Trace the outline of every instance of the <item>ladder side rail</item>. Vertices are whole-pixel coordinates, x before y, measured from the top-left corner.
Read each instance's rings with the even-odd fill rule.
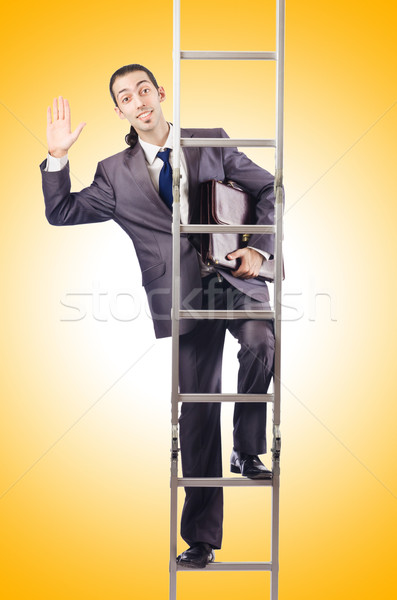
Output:
[[[276,86],[276,140],[275,163],[275,224],[276,228],[275,245],[275,274],[274,297],[275,323],[276,350],[275,355],[275,375],[274,379],[275,391],[275,402],[274,425],[280,426],[280,378],[281,356],[281,333],[282,285],[282,251],[283,229],[283,133],[284,120],[283,118],[284,110],[284,32],[285,10],[285,0],[277,0],[277,43],[276,41],[277,55]]]
[[[172,245],[173,250],[172,263],[172,308],[171,312],[172,326],[172,372],[171,395],[171,427],[172,431],[171,442],[170,521],[169,600],[176,600],[177,592],[177,512],[178,490],[178,411],[179,375],[179,323],[180,301],[180,0],[173,0],[173,127],[173,204]]]
[[[285,0],[276,0],[276,52],[277,56],[276,71],[276,141],[275,164],[275,189],[276,203],[275,207],[276,229],[275,270],[276,275],[274,289],[275,333],[274,394],[273,417],[273,469],[272,504],[271,561],[272,566],[270,588],[271,600],[278,600],[279,574],[279,516],[280,494],[280,446],[281,442],[280,431],[281,403],[281,328],[282,306],[282,251],[283,229],[283,171],[284,115],[284,72],[285,50]]]
[[[179,379],[179,323],[180,301],[180,234],[181,230],[180,221],[180,61],[179,57],[180,51],[180,0],[174,0],[174,64],[173,83],[174,87],[173,144],[173,210],[172,233],[173,252],[172,261],[172,351],[172,398],[176,397],[178,393]],[[178,410],[177,403],[173,402],[172,411],[172,425],[177,424],[178,420]]]

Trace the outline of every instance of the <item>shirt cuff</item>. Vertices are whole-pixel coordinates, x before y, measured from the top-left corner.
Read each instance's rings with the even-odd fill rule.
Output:
[[[250,247],[252,246],[247,246],[247,248],[253,249],[255,250],[262,255],[265,259],[265,260],[269,260],[270,256],[270,253],[267,252],[256,248]]]
[[[48,153],[47,158],[46,166],[44,170],[48,172],[53,172],[62,170],[66,165],[68,161],[68,155],[62,156],[64,157],[58,158],[54,157],[49,154]]]

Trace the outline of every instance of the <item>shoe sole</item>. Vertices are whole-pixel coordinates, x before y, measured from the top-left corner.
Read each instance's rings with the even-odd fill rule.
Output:
[[[214,554],[210,560],[204,564],[195,564],[190,561],[177,561],[178,566],[181,566],[185,568],[197,569],[201,569],[205,568],[208,564],[214,562],[215,558]]]
[[[194,569],[202,569],[206,567],[208,563],[203,564],[205,565],[199,564],[192,564],[191,562],[187,562],[181,561],[177,563],[179,567]],[[208,561],[211,562],[213,561]]]

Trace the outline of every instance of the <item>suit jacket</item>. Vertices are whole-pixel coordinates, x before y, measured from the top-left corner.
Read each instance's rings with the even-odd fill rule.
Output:
[[[71,225],[104,221],[112,219],[124,229],[133,242],[142,273],[142,284],[145,288],[153,320],[156,337],[165,337],[171,335],[172,245],[172,217],[171,212],[154,188],[148,172],[142,148],[138,142],[133,148],[129,148],[100,162],[92,184],[79,192],[70,192],[69,164],[59,172],[45,172],[46,161],[40,164],[47,219],[51,225]],[[210,179],[230,179],[236,182],[252,196],[257,199],[256,214],[258,224],[274,224],[274,177],[234,148],[183,148],[188,172],[189,194],[189,223],[199,223],[199,184]],[[202,292],[200,269],[197,253],[192,239],[181,233],[181,308],[201,308]],[[226,271],[221,271],[225,278],[243,293],[262,301],[269,301],[269,296],[266,284],[255,279],[244,280],[234,277]],[[181,137],[228,137],[223,129],[181,129]],[[250,237],[250,245],[273,254],[274,236],[255,234]],[[181,334],[188,332],[194,327],[195,321],[182,320],[180,330]]]

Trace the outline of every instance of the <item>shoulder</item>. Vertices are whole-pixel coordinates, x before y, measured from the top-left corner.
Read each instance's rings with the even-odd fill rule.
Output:
[[[134,148],[126,148],[126,149],[108,157],[100,161],[99,165],[103,166],[106,169],[112,169],[124,163],[125,160],[131,155]]]

